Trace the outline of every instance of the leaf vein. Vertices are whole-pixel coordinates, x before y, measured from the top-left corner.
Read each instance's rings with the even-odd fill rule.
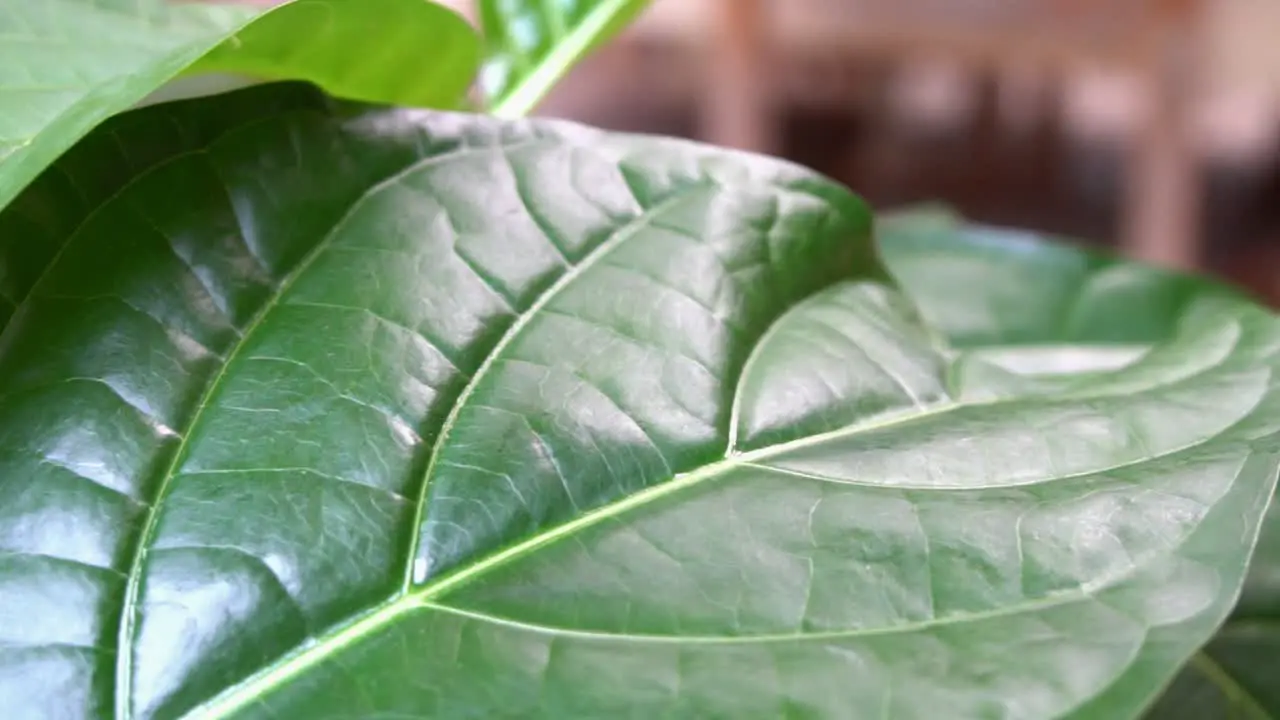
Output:
[[[416,560],[420,553],[421,533],[431,481],[436,466],[440,461],[453,429],[463,408],[467,406],[479,384],[499,361],[506,350],[525,330],[533,319],[565,289],[644,227],[654,218],[685,199],[693,189],[702,185],[693,185],[675,193],[618,228],[577,265],[569,269],[540,295],[511,325],[493,347],[454,403],[442,425],[429,457],[417,503],[417,510],[413,525],[415,529],[408,556],[412,559],[403,584],[406,591],[414,585]]]
[[[226,377],[228,369],[256,331],[297,281],[323,254],[354,215],[373,197],[408,175],[429,166],[475,152],[471,147],[412,162],[359,194],[336,223],[279,283],[260,309],[254,315],[205,388],[192,415],[181,433],[181,440],[164,472],[155,497],[144,518],[128,571],[129,580],[121,610],[121,621],[117,644],[119,649],[115,688],[117,719],[126,720],[132,717],[130,698],[133,671],[131,650],[135,637],[142,582],[142,572],[149,546],[158,528],[159,508],[186,454],[192,429],[197,426]]]

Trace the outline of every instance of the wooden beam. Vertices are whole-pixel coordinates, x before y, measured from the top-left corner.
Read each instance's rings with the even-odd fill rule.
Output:
[[[1140,70],[1144,83],[1142,118],[1132,142],[1126,169],[1125,200],[1121,244],[1127,255],[1140,260],[1176,269],[1193,269],[1199,266],[1203,254],[1200,239],[1203,193],[1191,136],[1192,96],[1197,80],[1199,0],[1152,0],[1151,19],[1154,29],[1148,40]]]
[[[774,123],[767,56],[770,49],[766,11],[767,0],[714,0],[713,17],[710,22],[711,38],[704,91],[700,101],[700,134],[704,140],[723,146],[759,152],[775,151],[778,141]]]

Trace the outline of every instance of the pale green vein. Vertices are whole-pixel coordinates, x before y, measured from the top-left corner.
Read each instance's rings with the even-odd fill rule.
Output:
[[[424,578],[416,578],[417,569],[415,560],[420,553],[421,531],[430,482],[459,415],[466,406],[479,384],[502,357],[505,351],[524,331],[528,324],[566,288],[650,223],[652,219],[689,197],[692,192],[707,187],[701,183],[684,188],[648,209],[620,228],[591,252],[577,265],[568,270],[540,295],[535,300],[528,309],[522,312],[493,347],[453,404],[442,425],[429,457],[412,527],[417,529],[409,554],[410,564],[404,582],[405,591]]]
[[[485,558],[470,566],[425,585],[328,632],[280,659],[276,664],[229,688],[192,713],[189,717],[212,720],[230,717],[248,707],[276,688],[282,686],[347,648],[379,631],[400,617],[424,606],[443,608],[433,601],[501,567],[565,538],[685,490],[722,477],[733,470],[760,464],[777,455],[843,437],[908,424],[966,407],[1008,404],[1009,400],[994,400],[977,403],[949,403],[909,414],[882,417],[817,435],[731,456],[589,512]],[[1091,597],[1102,589],[1122,580],[1134,571],[1132,567],[1112,577],[1102,578],[1072,591],[1012,607],[966,616],[970,620],[1013,615],[1034,605],[1034,609],[1043,609]],[[947,618],[912,625],[915,629],[946,624]],[[892,632],[895,628],[879,628],[872,631],[856,631],[864,635]],[[848,637],[854,631],[837,631],[835,637]]]
[[[494,569],[565,537],[677,492],[723,475],[741,464],[793,446],[793,442],[726,459],[691,472],[604,506],[487,557],[471,566],[422,587],[415,592],[404,595],[317,638],[311,643],[283,657],[273,666],[231,687],[192,713],[189,718],[213,719],[229,717],[249,706],[276,687],[281,686],[349,646],[374,633],[400,616]]]
[[[922,632],[973,622],[981,622],[1013,617],[1093,600],[1093,593],[1083,589],[1076,589],[1048,595],[1028,602],[974,612],[961,612],[925,620],[904,622],[900,624],[850,629],[809,632],[769,633],[746,635],[671,635],[596,632],[529,623],[424,600],[417,607],[529,633],[587,640],[652,644],[713,645],[775,644],[793,642],[825,642],[841,640],[855,640]]]
[[[143,570],[149,547],[157,530],[161,505],[189,449],[189,441],[226,377],[229,368],[265,320],[297,281],[325,251],[355,214],[374,196],[407,176],[428,166],[467,155],[494,151],[502,148],[483,147],[466,149],[422,159],[409,165],[369,188],[359,195],[345,213],[307,255],[280,282],[276,289],[251,319],[198,399],[194,412],[180,433],[181,438],[163,475],[153,501],[148,507],[127,574],[129,578],[125,591],[118,640],[115,704],[116,717],[121,720],[132,717],[132,699],[133,645],[136,638]]]
[[[743,383],[748,380],[758,359],[772,343],[774,338],[789,321],[789,319],[808,310],[810,301],[802,301],[789,309],[776,318],[755,344],[739,374],[732,401],[728,426],[728,438],[725,455],[736,453],[739,440],[739,427],[741,422]]]
[[[1262,720],[1270,720],[1274,717],[1259,701],[1216,661],[1202,650],[1191,658],[1190,665],[1200,672],[1211,682],[1219,688],[1225,698],[1231,703],[1251,713],[1253,717]]]
[[[379,607],[363,615],[287,655],[276,665],[230,688],[204,705],[193,710],[186,716],[186,720],[210,720],[230,717],[257,701],[270,690],[286,683],[308,669],[326,660],[401,616],[415,609],[417,605],[402,598],[398,601]]]
[[[281,686],[353,644],[376,632],[399,617],[420,607],[431,600],[493,569],[555,541],[681,490],[722,475],[737,464],[734,460],[726,460],[676,478],[668,483],[652,487],[586,514],[491,556],[465,569],[396,599],[318,638],[312,643],[286,656],[270,668],[230,688],[188,716],[202,719],[227,718],[244,709],[275,688]]]

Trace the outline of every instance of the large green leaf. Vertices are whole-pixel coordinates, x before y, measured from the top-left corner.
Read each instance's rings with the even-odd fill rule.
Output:
[[[1177,335],[1180,315],[1205,297],[1228,297],[1235,293],[1203,279],[1142,267],[1040,239],[1030,234],[965,224],[949,212],[927,209],[895,212],[881,222],[882,255],[923,312],[971,357],[998,360],[1008,366],[1050,372],[1078,372],[1125,360]],[[1280,718],[1280,690],[1273,681],[1280,671],[1280,509],[1271,504],[1240,603],[1209,645],[1188,665],[1149,715],[1155,720],[1223,718]],[[952,292],[956,280],[963,282],[966,292]]]
[[[0,207],[4,206],[53,160],[104,119],[135,104],[180,73],[211,72],[235,73],[261,79],[305,79],[348,98],[432,107],[452,107],[460,100],[479,63],[479,41],[463,19],[428,0],[298,0],[264,12],[261,7],[164,0],[0,0]]]
[[[479,0],[480,19],[485,41],[485,60],[480,77],[480,89],[491,113],[499,117],[513,118],[527,115],[563,76],[579,61],[623,27],[649,4],[649,0]]]
[[[106,126],[133,175],[90,209],[69,205],[75,227],[6,224],[34,238],[64,235],[60,251],[36,271],[0,337],[0,703],[28,717],[895,717],[1134,717],[1221,621],[1235,599],[1275,475],[1277,321],[1252,305],[1217,296],[1187,301],[1171,334],[1129,365],[1084,376],[1026,377],[943,346],[888,283],[873,251],[866,207],[840,187],[789,164],[673,140],[604,134],[573,125],[422,112],[336,108],[304,87],[270,86],[141,110]],[[60,217],[59,175],[111,162],[91,137],[16,204]],[[175,135],[152,140],[146,129],[165,122]]]

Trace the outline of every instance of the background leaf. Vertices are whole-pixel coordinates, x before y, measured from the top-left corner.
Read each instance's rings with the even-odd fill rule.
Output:
[[[13,311],[0,340],[0,618],[0,681],[0,706],[71,717],[379,716],[708,717],[849,716],[866,708],[891,717],[1124,717],[1136,714],[1221,621],[1234,599],[1275,473],[1277,325],[1266,311],[1220,296],[1188,301],[1168,337],[1126,364],[1046,377],[966,356],[940,342],[890,284],[875,257],[867,208],[844,189],[791,164],[679,141],[600,133],[573,125],[398,110],[355,111],[299,86],[270,86],[147,109],[118,119],[117,138],[147,146],[147,123],[178,126],[160,150],[126,149],[140,171],[81,218]],[[95,144],[87,141],[49,173],[92,163]],[[42,181],[20,207],[41,206]]]
[[[133,105],[182,72],[231,72],[264,79],[302,79],[318,83],[335,94],[355,99],[435,107],[455,106],[469,84],[479,60],[479,42],[464,20],[445,8],[423,0],[300,0],[264,12],[244,6],[151,0],[0,0],[0,207],[7,205],[26,184],[99,122]]]
[[[485,61],[480,77],[480,88],[492,114],[499,117],[512,118],[526,116],[563,76],[589,52],[610,38],[649,4],[647,0],[479,0],[479,6],[485,46]]]
[[[968,354],[1020,369],[1072,374],[1131,360],[1152,345],[1173,338],[1180,318],[1193,303],[1236,296],[1236,292],[1209,280],[1137,266],[1023,233],[968,224],[947,210],[924,208],[890,213],[879,223],[883,257],[925,315]],[[1201,653],[1191,661],[1148,715],[1152,720],[1218,718],[1280,718],[1280,696],[1273,681],[1280,668],[1280,514],[1272,502],[1241,599],[1228,622]],[[960,277],[964,291],[957,292],[944,279]],[[997,379],[1008,389],[1011,377],[1000,374]]]
[[[1050,346],[1066,343],[1089,345],[1139,345],[1169,340],[1189,306],[1209,298],[1244,299],[1236,290],[1202,278],[1176,274],[1092,252],[1033,233],[967,223],[945,208],[922,207],[883,213],[878,222],[882,257],[930,322],[959,347]]]

